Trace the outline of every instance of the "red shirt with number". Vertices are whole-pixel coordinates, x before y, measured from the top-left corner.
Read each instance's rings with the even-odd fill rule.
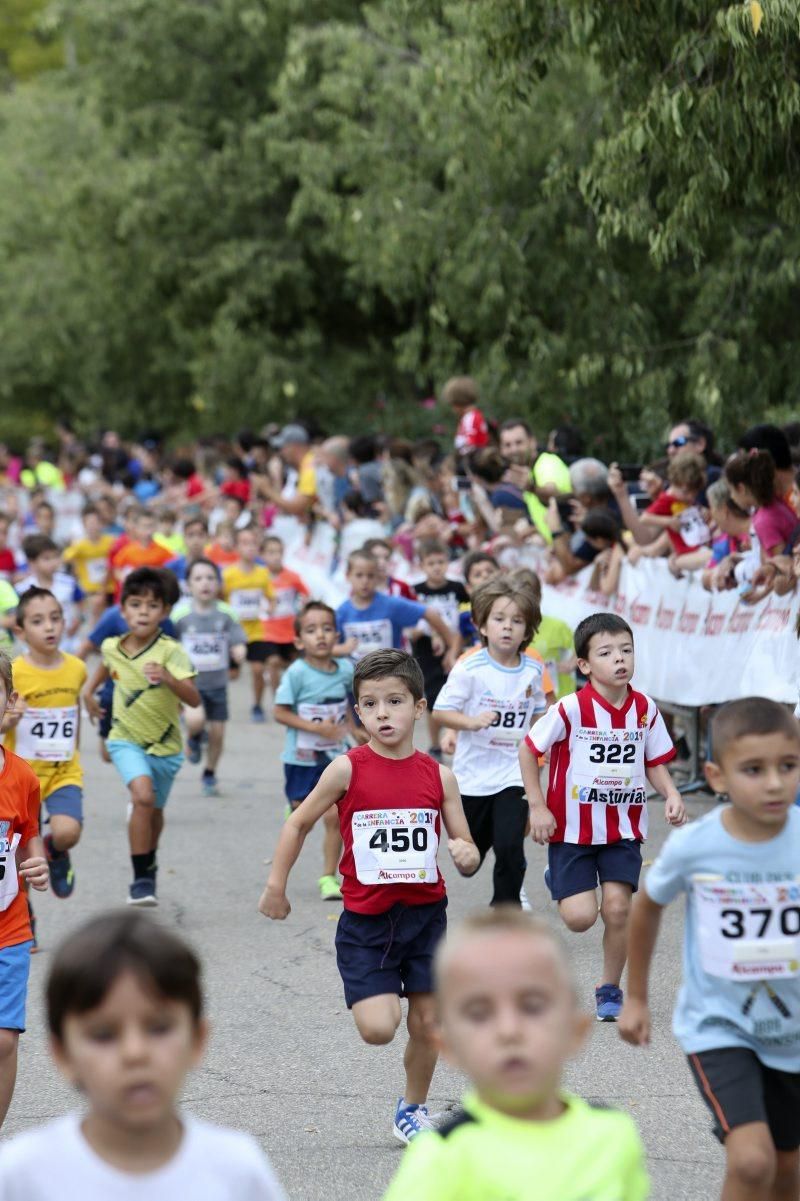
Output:
[[[418,751],[403,759],[391,759],[380,755],[364,744],[347,752],[352,774],[348,790],[337,804],[344,851],[340,865],[344,909],[367,914],[381,914],[399,902],[409,905],[421,905],[435,902],[445,897],[445,883],[436,862],[441,826],[441,812],[444,796],[439,765],[427,755]]]
[[[37,777],[26,762],[9,750],[4,749],[2,770],[0,770],[0,948],[18,945],[32,938],[29,911],[25,892],[17,872],[16,850],[24,847],[39,834],[40,786]]]

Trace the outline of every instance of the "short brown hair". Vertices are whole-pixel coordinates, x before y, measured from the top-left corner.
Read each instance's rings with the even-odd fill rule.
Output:
[[[58,552],[58,546],[49,536],[40,534],[33,534],[24,538],[22,542],[22,550],[27,562],[32,563],[39,559],[43,554],[54,552]]]
[[[420,563],[426,558],[435,555],[443,556],[448,559],[448,552],[446,546],[441,542],[434,539],[429,539],[421,542],[417,552]]]
[[[532,940],[544,940],[552,945],[564,969],[566,979],[572,992],[577,996],[570,960],[565,944],[557,931],[541,918],[510,904],[502,904],[472,914],[457,925],[440,943],[434,957],[434,986],[437,993],[441,991],[442,981],[448,962],[464,943],[475,937],[509,934],[519,934]]]
[[[466,409],[475,406],[479,403],[479,394],[478,387],[474,379],[468,376],[457,376],[447,380],[442,389],[442,400],[448,405],[456,409]]]
[[[13,683],[12,664],[10,658],[4,652],[0,652],[0,680],[4,686],[7,697],[13,690]]]
[[[99,1006],[123,973],[131,972],[148,988],[161,997],[188,1005],[194,1023],[202,1017],[203,1005],[200,962],[188,945],[164,926],[140,912],[119,910],[92,919],[66,938],[57,950],[49,971],[46,988],[46,1005],[49,1030],[56,1039],[62,1040],[65,1020],[71,1015],[84,1014]]]
[[[309,612],[319,610],[327,612],[331,617],[335,626],[336,620],[336,614],[334,609],[326,603],[319,600],[311,599],[305,603],[294,617],[294,631],[297,636],[301,635],[302,626],[302,622]]]
[[[721,706],[712,719],[711,728],[711,759],[718,764],[731,744],[745,736],[761,736],[776,733],[784,733],[795,742],[800,742],[800,725],[786,707],[773,700],[762,697],[749,697],[729,702]]]
[[[361,686],[368,681],[376,681],[391,677],[399,678],[407,687],[416,703],[424,697],[424,680],[420,666],[412,656],[403,651],[390,649],[381,649],[369,653],[360,660],[355,669],[352,688],[357,703]]]
[[[55,602],[63,617],[63,608],[57,597],[48,589],[41,588],[37,586],[33,586],[25,591],[22,595],[19,601],[16,612],[16,625],[21,628],[24,627],[25,617],[28,609],[33,602],[38,599],[45,598],[49,599]]]
[[[371,553],[362,548],[354,551],[348,554],[346,571],[348,575],[352,569],[354,562],[361,560],[371,564],[377,567],[377,562]]]
[[[488,640],[480,631],[487,622],[494,603],[499,600],[509,600],[517,605],[525,621],[525,632],[519,648],[521,652],[526,648],[535,635],[541,623],[541,611],[539,603],[533,596],[530,588],[516,585],[506,576],[500,576],[486,582],[472,595],[472,619],[485,647]]]
[[[690,450],[681,450],[671,460],[668,467],[667,476],[669,483],[697,492],[701,491],[706,483],[706,468],[705,461],[702,456]]]

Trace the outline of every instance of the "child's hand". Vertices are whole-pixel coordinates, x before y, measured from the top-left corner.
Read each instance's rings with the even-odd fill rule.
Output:
[[[530,807],[530,817],[531,835],[534,841],[541,845],[547,845],[556,829],[556,820],[554,815],[548,807],[537,804]]]
[[[46,857],[33,857],[20,864],[20,874],[25,882],[37,890],[46,892],[49,882],[49,871]]]
[[[442,753],[451,756],[455,754],[456,746],[456,732],[451,729],[443,728],[439,736],[439,748]]]
[[[455,665],[456,661],[456,653],[454,648],[451,645],[445,652],[442,661],[442,665],[445,672],[449,674]]]
[[[18,697],[13,707],[6,710],[3,720],[3,730],[6,731],[15,728],[18,724],[27,707],[27,702],[20,697]]]
[[[676,793],[667,797],[665,801],[665,819],[670,825],[679,826],[685,824],[688,819],[684,802],[680,794]]]
[[[461,838],[456,838],[448,840],[448,849],[455,865],[462,875],[471,875],[476,871],[480,863],[480,854],[477,847],[473,843]]]
[[[339,644],[338,651],[341,656],[348,656],[353,654],[356,650],[358,646],[358,640],[355,636],[351,636]]]
[[[94,694],[83,694],[83,702],[91,723],[93,724],[102,719],[106,711],[102,708]]]
[[[490,727],[497,718],[497,713],[493,710],[485,710],[471,718],[471,729],[478,730]]]
[[[340,724],[332,720],[324,720],[318,723],[314,721],[314,732],[320,737],[330,741],[342,741],[347,732],[346,728],[344,724]]]
[[[285,920],[291,912],[291,906],[285,893],[277,894],[267,886],[261,896],[258,907],[261,914],[274,920]]]
[[[651,1022],[649,1008],[645,1002],[627,996],[624,1001],[621,1013],[618,1019],[618,1031],[623,1040],[635,1046],[648,1046],[650,1042]]]
[[[144,664],[142,669],[145,677],[151,685],[157,685],[165,683],[171,678],[170,674],[162,664],[152,661]]]

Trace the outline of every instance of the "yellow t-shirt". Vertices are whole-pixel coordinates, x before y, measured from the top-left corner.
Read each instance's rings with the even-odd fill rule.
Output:
[[[12,662],[13,686],[25,703],[26,708],[18,724],[5,735],[5,746],[27,761],[39,780],[43,800],[59,789],[69,785],[82,786],[83,778],[78,745],[80,702],[80,692],[88,675],[84,662],[73,655],[62,653],[57,667],[49,669],[34,665],[22,656]]]
[[[148,754],[161,757],[182,753],[182,740],[179,722],[181,702],[172,690],[163,685],[152,685],[142,671],[146,663],[160,663],[178,680],[194,678],[196,673],[182,644],[160,632],[149,645],[135,654],[129,654],[121,644],[129,635],[108,638],[101,644],[102,657],[114,683],[112,718],[109,741],[120,740],[140,746]]]
[[[315,497],[317,493],[317,483],[314,462],[315,456],[313,451],[309,451],[303,458],[299,466],[297,486],[297,492],[301,495],[311,497]]]
[[[63,561],[73,563],[76,575],[81,589],[87,594],[94,595],[113,590],[113,582],[110,578],[109,557],[110,552],[118,537],[112,534],[103,534],[96,543],[84,537],[70,544],[63,553]]]
[[[262,619],[271,616],[264,600],[275,598],[275,591],[271,575],[267,568],[258,564],[248,571],[239,563],[235,563],[223,570],[223,597],[229,603],[246,635],[248,643],[264,641]]]

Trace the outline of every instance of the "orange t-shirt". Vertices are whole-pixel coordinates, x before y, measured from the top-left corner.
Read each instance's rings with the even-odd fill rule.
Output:
[[[3,749],[4,761],[0,776],[0,863],[5,869],[0,885],[0,899],[6,879],[11,879],[11,872],[16,873],[16,863],[12,863],[8,848],[14,835],[20,835],[18,847],[23,847],[39,834],[40,786],[38,779],[28,764],[13,752]],[[18,891],[6,909],[0,911],[0,948],[14,946],[30,940],[32,935],[26,894],[20,881]]]
[[[220,544],[215,542],[206,547],[204,554],[209,560],[222,570],[223,568],[239,561],[239,554],[235,549],[229,550],[225,550]]]
[[[284,567],[272,580],[276,596],[276,604],[273,617],[262,620],[264,641],[280,644],[292,644],[295,638],[294,618],[299,606],[300,599],[310,595],[309,589],[300,576]]]
[[[111,563],[116,582],[116,594],[115,599],[119,601],[124,580],[131,571],[141,567],[149,567],[158,568],[164,566],[175,557],[174,552],[153,540],[147,547],[137,541],[131,540],[112,556]]]

